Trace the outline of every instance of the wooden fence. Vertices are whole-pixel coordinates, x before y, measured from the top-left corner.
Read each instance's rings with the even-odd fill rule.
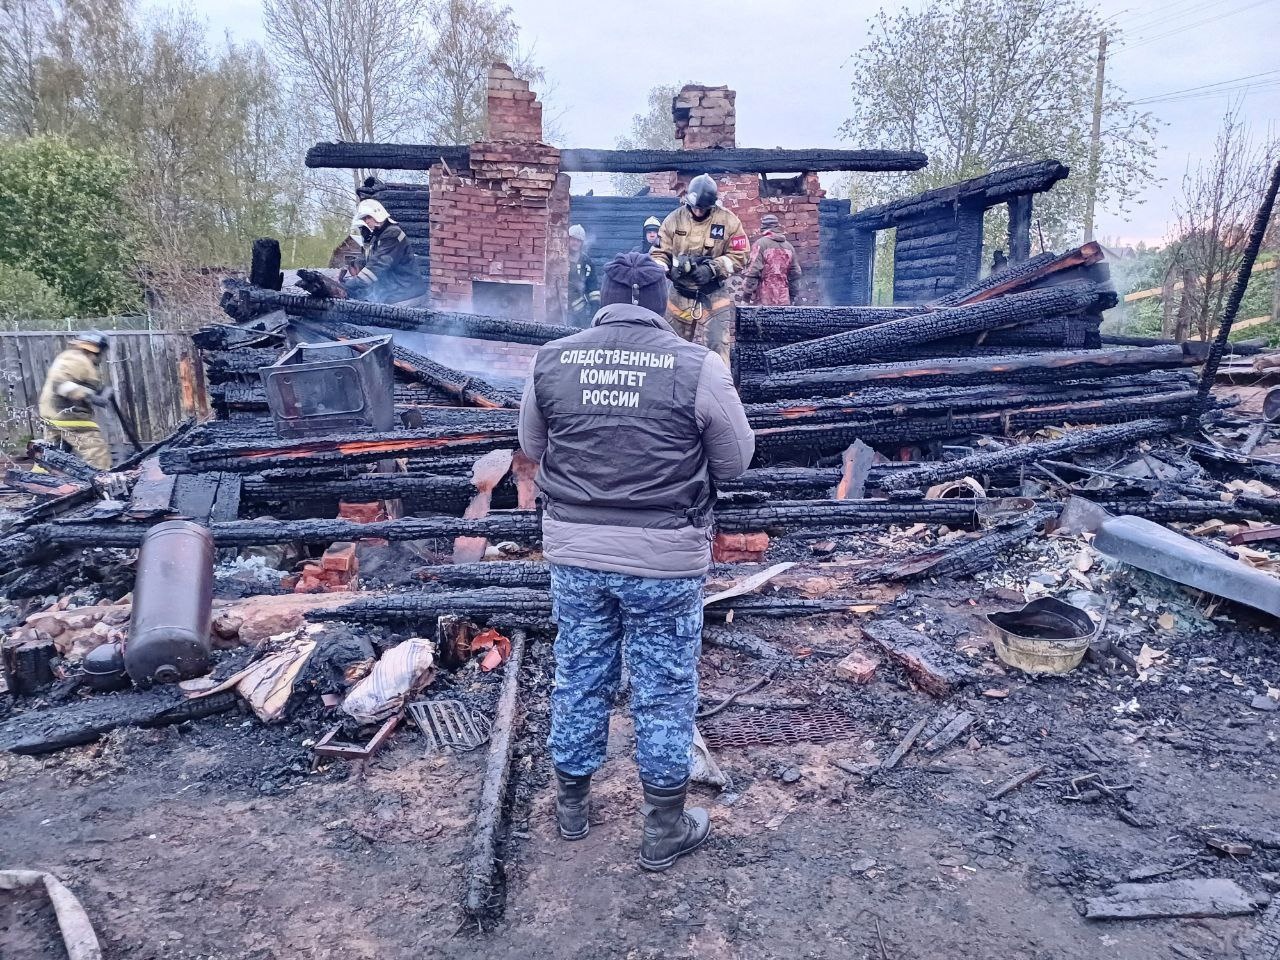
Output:
[[[143,444],[160,440],[187,418],[207,416],[208,410],[202,363],[188,333],[161,331],[118,331],[110,334],[111,348],[104,365],[122,411],[130,418]],[[45,375],[54,358],[67,344],[72,334],[66,332],[33,331],[29,332],[0,332],[0,439],[7,447],[41,433],[37,404]],[[103,416],[102,422],[114,446],[123,441],[113,417]]]

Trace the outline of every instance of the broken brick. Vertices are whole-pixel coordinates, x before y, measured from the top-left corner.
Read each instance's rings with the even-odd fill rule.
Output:
[[[770,544],[769,534],[762,532],[744,534],[739,533],[731,534],[721,533],[716,536],[712,546],[713,559],[719,563],[761,562]]]
[[[843,679],[858,685],[866,685],[874,679],[880,662],[858,651],[854,651],[837,664],[836,669],[837,674]]]
[[[352,542],[339,542],[331,545],[324,553],[321,559],[321,568],[326,571],[331,571],[339,573],[354,573],[357,568],[356,544]]]

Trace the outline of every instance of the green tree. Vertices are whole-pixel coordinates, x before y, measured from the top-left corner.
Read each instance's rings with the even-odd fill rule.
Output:
[[[73,309],[62,295],[34,272],[0,262],[0,323],[4,328],[17,330],[39,328],[71,315]]]
[[[0,207],[6,214],[0,221],[0,262],[33,273],[57,291],[76,310],[93,315],[104,315],[137,307],[140,293],[133,279],[135,266],[124,193],[130,171],[121,159],[104,151],[77,147],[57,138],[40,137],[0,146]]]
[[[931,0],[920,11],[881,12],[871,22],[870,41],[853,59],[853,115],[841,128],[841,135],[861,146],[917,149],[929,155],[929,167],[903,178],[871,177],[850,192],[872,202],[946,184],[1025,162],[1055,157],[1073,168],[1071,177],[1035,201],[1042,228],[1051,246],[1078,240],[1089,195],[1090,139],[1098,37],[1104,26],[1092,5],[1066,0]],[[1151,115],[1134,109],[1110,81],[1105,88],[1097,192],[1098,207],[1123,212],[1153,178],[1155,123]]]
[[[672,114],[672,102],[684,84],[663,84],[652,87],[647,94],[645,112],[632,115],[630,131],[616,139],[617,149],[676,149],[681,144],[675,137],[675,126]],[[646,180],[643,174],[618,174],[613,179],[615,188],[622,195],[633,195],[645,186]]]

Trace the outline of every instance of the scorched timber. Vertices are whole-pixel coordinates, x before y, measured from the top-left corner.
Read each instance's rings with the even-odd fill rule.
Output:
[[[773,349],[766,354],[771,372],[830,366],[870,360],[903,346],[1034,322],[1046,318],[1083,311],[1105,309],[1117,300],[1114,291],[1090,282],[1076,281],[1044,289],[1012,294],[972,305],[945,308],[929,313],[910,316],[849,332]]]
[[[579,332],[577,328],[484,315],[443,311],[354,300],[314,298],[309,296],[248,288],[239,295],[254,306],[262,309],[282,309],[291,315],[308,317],[327,322],[347,323],[477,339],[539,345]]]
[[[996,385],[915,389],[905,388],[872,388],[851,393],[848,397],[747,404],[746,410],[750,424],[757,429],[786,426],[790,424],[834,423],[870,415],[874,411],[883,411],[884,418],[900,418],[1006,409],[1077,400],[1119,399],[1184,388],[1197,382],[1191,372],[1159,372],[1095,381],[1075,381],[1040,386]]]
[[[644,173],[689,170],[712,173],[789,173],[798,172],[909,171],[921,169],[928,163],[926,155],[917,151],[878,149],[847,150],[826,148],[804,149],[724,148],[681,150],[645,149],[626,150],[604,149],[566,149],[557,152],[560,172]],[[467,146],[364,143],[360,142],[321,143],[309,148],[305,161],[307,167],[322,168],[402,170],[427,170],[442,161],[453,170],[469,168],[470,156]]]
[[[283,521],[267,520],[245,520],[211,523],[209,529],[218,547],[241,547],[293,542],[324,544],[373,538],[397,541],[452,538],[465,536],[531,541],[539,537],[540,529],[536,514],[527,512],[495,513],[479,520],[447,517],[405,518],[363,524],[352,521],[329,519]],[[29,548],[43,544],[77,547],[137,547],[149,527],[144,523],[118,523],[106,521],[64,522],[37,525],[26,532],[31,541],[23,541]],[[11,546],[20,546],[20,535],[0,541],[5,551]]]
[[[421,354],[393,344],[393,365],[402,375],[440,389],[463,404],[482,407],[503,408],[517,408],[520,400],[515,393],[501,389],[480,379],[442,365]],[[315,339],[338,341],[364,338],[377,332],[349,324],[305,319],[293,325],[304,330],[309,327],[319,335]]]
[[[1086,402],[1081,401],[985,413],[895,420],[882,416],[836,424],[821,424],[756,429],[757,454],[767,456],[824,456],[837,454],[857,439],[869,444],[906,445],[927,441],[982,435],[1005,436],[1025,430],[1068,423],[1109,424],[1156,416],[1173,417],[1186,415],[1194,410],[1196,395],[1191,389],[1149,396]]]
[[[311,508],[318,504],[334,504],[341,501],[362,502],[389,499],[400,499],[407,510],[456,514],[460,515],[476,492],[471,480],[461,476],[417,476],[401,474],[367,474],[355,477],[328,479],[291,478],[283,482],[273,482],[259,474],[251,474],[245,477],[242,495],[248,503],[263,504],[302,502]],[[514,507],[516,499],[512,496],[495,505]]]
[[[737,308],[737,335],[739,342],[760,342],[774,345],[789,344],[851,331],[927,312],[925,307],[855,307],[744,306]]]
[[[248,446],[192,447],[166,450],[161,455],[161,467],[168,474],[204,473],[212,471],[253,472],[299,464],[364,463],[411,455],[420,457],[430,454],[483,453],[491,450],[514,447],[517,443],[514,425],[510,429],[475,433],[448,428],[313,438]]]
[[[1131,349],[1063,351],[976,358],[931,359],[896,363],[844,366],[773,374],[757,381],[744,382],[744,392],[761,400],[801,397],[839,396],[867,386],[891,385],[907,387],[964,386],[985,384],[1044,383],[1133,375],[1152,370],[1191,366],[1200,362],[1178,345],[1164,345]]]
[[[940,482],[967,476],[980,476],[994,470],[1005,470],[1074,451],[1090,449],[1096,450],[1135,444],[1139,441],[1174,433],[1179,427],[1179,422],[1172,419],[1155,418],[1094,429],[1074,430],[1061,437],[1048,441],[1020,444],[990,453],[979,454],[950,461],[924,465],[898,473],[884,480],[882,486],[892,493],[926,488]]]
[[[983,501],[956,498],[907,502],[880,500],[814,500],[771,503],[767,505],[735,506],[716,509],[715,516],[717,528],[727,532],[764,531],[777,534],[816,528],[836,527],[907,525],[916,523],[941,524],[958,527],[972,525],[977,508]]]

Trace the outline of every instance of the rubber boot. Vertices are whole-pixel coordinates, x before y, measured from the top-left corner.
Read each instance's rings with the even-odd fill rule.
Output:
[[[567,840],[578,840],[587,836],[589,831],[588,813],[591,776],[572,777],[556,769],[557,783],[556,817],[560,835]]]
[[[643,783],[645,804],[644,808],[645,816],[639,862],[645,870],[657,872],[664,871],[671,867],[679,857],[696,849],[708,838],[710,831],[709,815],[701,808],[685,809],[688,779],[677,787],[665,788]]]

